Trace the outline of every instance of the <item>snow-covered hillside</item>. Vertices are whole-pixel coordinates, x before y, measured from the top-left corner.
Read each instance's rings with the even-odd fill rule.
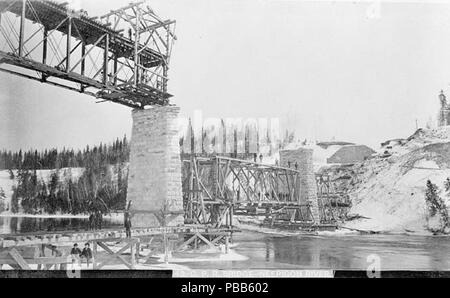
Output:
[[[450,175],[450,127],[444,127],[433,130],[419,130],[403,142],[399,142],[391,146],[386,150],[381,150],[379,155],[375,158],[353,167],[353,184],[350,189],[350,194],[353,204],[351,212],[368,218],[346,223],[347,227],[380,231],[426,233],[427,228],[425,194],[427,179],[439,187],[441,196],[449,207],[450,199],[443,191],[445,181]]]
[[[5,210],[9,210],[11,204],[11,200],[13,192],[13,187],[17,185],[17,170],[13,170],[14,179],[11,179],[10,171],[4,170],[0,172],[0,187],[5,193],[6,198],[4,204]],[[84,168],[64,168],[59,170],[58,174],[60,178],[61,183],[69,179],[75,181],[82,175]],[[57,170],[37,170],[36,172],[38,180],[41,180],[47,183],[50,181],[51,175]]]
[[[316,172],[321,168],[325,166],[331,166],[327,163],[327,159],[337,152],[337,151],[344,146],[340,145],[332,145],[324,148],[316,144],[308,143],[306,145],[299,141],[300,142],[294,142],[286,145],[282,150],[295,150],[299,148],[307,148],[313,150],[313,156],[314,168]],[[280,161],[280,157],[279,152],[276,152],[271,155],[267,154],[264,154],[263,161],[266,164],[271,164],[275,165],[277,161]],[[269,152],[269,150],[262,149],[263,152]]]

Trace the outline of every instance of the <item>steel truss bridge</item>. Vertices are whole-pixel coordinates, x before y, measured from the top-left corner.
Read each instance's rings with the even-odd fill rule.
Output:
[[[167,88],[170,57],[175,35],[175,21],[162,19],[144,2],[138,2],[110,12],[100,17],[90,17],[85,10],[76,11],[62,4],[51,1],[25,0],[0,1],[0,71],[57,86],[96,97],[104,101],[109,101],[135,108],[143,108],[148,105],[167,105],[170,97]]]

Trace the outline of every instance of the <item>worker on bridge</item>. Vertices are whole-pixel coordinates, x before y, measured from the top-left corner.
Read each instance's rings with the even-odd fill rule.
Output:
[[[89,218],[89,225],[88,230],[94,230],[95,228],[95,215],[94,213],[90,213]]]
[[[101,230],[102,228],[103,215],[101,211],[99,210],[97,210],[95,214],[95,222],[96,228]]]
[[[129,238],[131,238],[131,225],[132,227],[131,221],[131,217],[129,212],[127,210],[124,215],[124,225],[126,233],[126,237]]]

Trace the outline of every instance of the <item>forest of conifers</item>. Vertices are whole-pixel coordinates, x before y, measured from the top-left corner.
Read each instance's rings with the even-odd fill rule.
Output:
[[[125,205],[127,182],[127,164],[129,156],[129,145],[125,136],[122,140],[117,140],[111,144],[102,144],[76,151],[63,149],[59,151],[55,149],[40,151],[34,150],[14,152],[2,151],[0,155],[0,169],[9,170],[10,178],[17,179],[17,185],[13,189],[11,204],[7,208],[14,213],[21,212],[33,214],[37,213],[50,214],[82,214],[91,213],[98,210],[105,213],[115,210],[123,209]],[[75,178],[68,176],[64,168],[77,168],[82,173]],[[51,170],[50,179],[45,180],[38,174],[39,170]]]

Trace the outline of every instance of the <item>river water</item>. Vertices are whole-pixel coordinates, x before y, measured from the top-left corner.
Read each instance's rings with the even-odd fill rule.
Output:
[[[245,256],[249,259],[245,261],[197,262],[183,264],[193,269],[204,269],[208,268],[225,269],[316,269],[367,270],[368,266],[374,262],[374,257],[379,258],[380,270],[450,270],[450,237],[394,235],[308,236],[303,235],[293,236],[276,236],[254,232],[244,231],[233,236],[234,242],[238,245],[233,249],[238,253]]]
[[[242,261],[221,261],[191,262],[182,264],[194,269],[331,269],[366,270],[369,264],[373,263],[373,257],[379,258],[381,270],[450,270],[450,237],[397,235],[355,235],[313,236],[299,235],[281,236],[250,231],[244,231],[233,235],[234,252],[249,258]],[[88,221],[84,218],[38,218],[16,217],[0,217],[0,234],[28,233],[37,231],[86,230]],[[122,225],[121,220],[105,218],[103,226],[107,228]]]
[[[83,231],[88,229],[89,222],[87,218],[50,218],[40,217],[0,216],[0,235],[23,233],[30,233],[39,231],[54,232],[68,230]],[[115,218],[104,217],[102,223],[102,228],[108,228],[118,226],[122,226],[122,220]]]

